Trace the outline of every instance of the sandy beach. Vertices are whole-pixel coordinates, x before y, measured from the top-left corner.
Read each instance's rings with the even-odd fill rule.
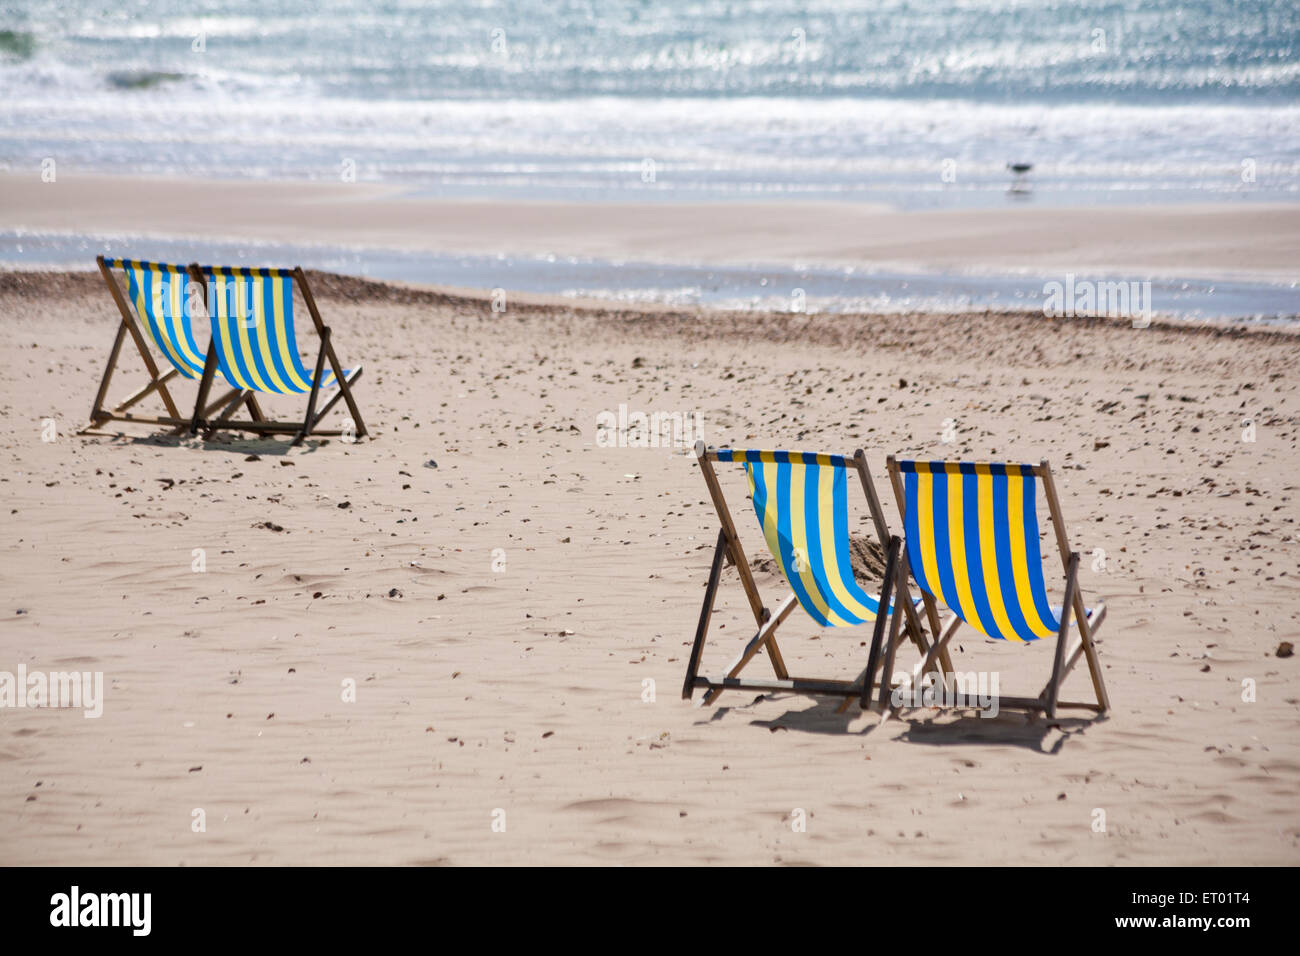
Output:
[[[1296,500],[1299,338],[1290,333],[1001,314],[881,316],[751,315],[514,302],[495,314],[486,299],[317,274],[312,281],[344,362],[367,366],[356,393],[374,438],[288,445],[231,434],[178,441],[134,425],[80,437],[118,318],[97,274],[0,273],[0,322],[4,532],[0,554],[0,669],[103,671],[103,713],[19,708],[0,714],[0,864],[1295,864],[1300,861],[1300,703],[1294,659],[1277,651],[1300,636]],[[1114,710],[1102,721],[985,718],[919,710],[887,723],[810,698],[730,693],[703,710],[679,698],[717,526],[694,458],[665,449],[599,447],[596,418],[619,408],[697,414],[709,444],[866,453],[892,518],[885,455],[1052,462],[1087,598],[1110,606],[1099,646]],[[1226,268],[1286,271],[1297,261],[1295,213],[1181,210],[1120,230],[1131,249],[1064,228],[1053,247],[1008,212],[996,229],[1071,261],[1196,262],[1196,247]],[[165,231],[181,214],[173,203],[98,205],[93,182],[24,187],[2,177],[0,201],[11,223],[34,229]],[[612,221],[605,232],[523,205],[515,225],[554,223],[521,243],[587,242],[603,251],[678,247],[695,227],[664,206],[658,230]],[[781,643],[791,666],[851,677],[864,665],[868,633],[819,629],[797,610]],[[377,197],[341,218],[337,187],[275,188],[307,231],[385,242]],[[996,645],[965,638],[958,665],[1000,671],[1003,691],[1037,693],[1050,666],[1050,647]],[[738,254],[871,256],[875,238],[792,230],[794,208]],[[750,634],[734,569],[726,576],[705,666],[715,671]],[[785,597],[745,500],[742,473],[722,473],[767,602]],[[260,235],[267,186],[230,186],[202,212]],[[417,205],[422,243],[477,242],[472,212]],[[944,259],[935,235],[889,244],[912,259]],[[33,197],[41,189],[83,190],[65,215]],[[1018,250],[967,234],[964,248],[1014,256]],[[113,398],[139,380],[138,359],[118,373]],[[1188,225],[1204,214],[1224,227],[1214,235]],[[879,212],[853,208],[841,213],[868,225]],[[744,211],[714,228],[744,230]]]

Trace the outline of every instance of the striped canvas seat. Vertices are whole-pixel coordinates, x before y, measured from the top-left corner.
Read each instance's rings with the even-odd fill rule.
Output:
[[[718,449],[717,461],[744,462],[753,503],[769,551],[777,562],[804,610],[822,626],[852,626],[876,620],[879,609],[879,599],[865,591],[852,574],[849,540],[846,472],[854,463],[842,456],[799,452]]]
[[[689,699],[697,688],[705,688],[704,703],[709,705],[728,689],[805,693],[842,698],[840,713],[855,699],[863,709],[877,709],[887,703],[894,654],[902,633],[925,654],[929,649],[922,622],[908,594],[901,539],[889,532],[862,449],[848,456],[810,452],[710,448],[700,439],[693,449],[721,524],[683,687],[683,697]],[[872,634],[864,667],[854,679],[797,676],[790,672],[777,642],[777,630],[799,606],[821,627],[849,627],[871,622]],[[769,606],[762,598],[713,463],[743,464],[752,501],[767,548],[793,590],[777,604]],[[700,673],[704,648],[726,559],[734,566],[758,630],[723,673],[708,677]],[[849,530],[848,477],[851,471],[861,488],[877,540],[886,553],[879,592],[871,594],[854,578]],[[765,652],[774,673],[774,681],[741,677],[741,671],[761,652]]]
[[[311,391],[313,373],[304,365],[298,349],[294,328],[293,272],[283,269],[204,266],[199,268],[209,283],[208,295],[213,337],[220,373],[231,385],[266,393],[303,393]],[[338,385],[334,372],[327,367],[322,370],[320,385],[324,389]],[[344,370],[345,378],[352,371]]]
[[[1033,465],[902,461],[896,463],[903,480],[906,554],[918,586],[948,607],[966,623],[989,636],[1010,641],[1031,641],[1058,636],[1061,610],[1049,602],[1045,586],[1037,514],[1037,479]]]
[[[189,300],[189,276],[184,266],[138,260],[105,258],[103,264],[109,268],[121,268],[127,279],[127,297],[140,319],[142,327],[153,343],[170,364],[184,377],[194,379],[202,377],[205,356],[194,337]]]

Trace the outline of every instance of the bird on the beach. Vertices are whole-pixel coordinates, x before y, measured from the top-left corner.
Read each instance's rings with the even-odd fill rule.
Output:
[[[1021,162],[1008,162],[1005,167],[1013,173],[1013,179],[1009,190],[1010,194],[1026,194],[1030,191],[1026,176],[1033,167],[1033,163]]]

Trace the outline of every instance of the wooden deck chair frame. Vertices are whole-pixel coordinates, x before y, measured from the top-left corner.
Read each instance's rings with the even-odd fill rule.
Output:
[[[1091,710],[1101,715],[1111,709],[1095,644],[1094,636],[1105,619],[1106,608],[1104,600],[1088,614],[1078,583],[1079,554],[1070,550],[1064,521],[1049,462],[1044,459],[1030,469],[1034,478],[1041,482],[1064,571],[1065,587],[1052,670],[1048,683],[1038,697],[998,696],[997,708],[1045,714],[1049,718],[1055,718],[1060,708]],[[1060,687],[1081,657],[1086,658],[1096,698],[1096,702],[1060,700]],[[948,646],[964,621],[957,613],[951,611],[951,616],[942,628],[933,630],[934,639],[929,652],[912,673],[912,686],[916,686],[921,675],[932,668],[937,658]],[[904,487],[896,455],[887,458],[887,468],[901,519],[906,526]],[[933,623],[938,621],[938,607],[934,596],[918,587],[929,618]],[[1072,616],[1079,632],[1067,650],[1067,640]],[[952,674],[950,665],[944,664],[946,674]],[[952,465],[960,462],[944,461],[942,465]]]
[[[81,433],[100,427],[110,421],[118,421],[165,426],[171,429],[171,434],[178,435],[190,429],[195,417],[203,417],[215,410],[232,404],[237,407],[240,400],[246,400],[255,415],[255,400],[250,392],[235,388],[200,411],[196,399],[196,407],[191,415],[183,417],[167,385],[181,373],[174,367],[162,373],[148,346],[146,337],[139,324],[141,318],[136,316],[111,267],[107,264],[105,256],[101,255],[95,260],[121,316],[106,367],[94,400],[89,423]],[[111,408],[105,408],[108,391],[124,342],[129,334],[150,377],[148,383]],[[139,415],[128,411],[156,391],[168,414],[164,416]]]
[[[892,674],[892,661],[897,648],[901,623],[906,618],[906,632],[925,658],[931,650],[915,606],[906,592],[906,562],[898,536],[890,536],[862,449],[847,457],[860,479],[879,543],[886,551],[886,564],[867,666],[854,680],[795,677],[789,674],[775,637],[778,629],[799,603],[794,591],[773,610],[764,606],[714,467],[719,458],[717,449],[709,448],[700,440],[694,450],[721,524],[682,691],[682,698],[690,701],[696,688],[706,689],[701,705],[712,704],[725,689],[800,693],[843,697],[840,713],[856,698],[863,709],[876,709],[872,694],[877,673]],[[758,630],[720,676],[710,677],[700,674],[701,659],[726,558],[735,565]],[[743,678],[739,674],[761,650],[765,650],[775,674],[774,680]],[[947,652],[940,651],[931,667],[939,667],[948,661]],[[892,598],[893,607],[903,606],[906,614],[888,613]],[[882,680],[882,689],[888,689],[890,681]],[[885,639],[887,624],[891,634]]]
[[[283,272],[297,286],[319,338],[319,346],[304,418],[300,421],[276,421],[265,418],[254,398],[246,403],[250,413],[248,421],[231,418],[242,402],[238,398],[205,406],[205,401],[218,368],[218,357],[215,339],[210,339],[195,413],[189,427],[193,434],[203,429],[207,438],[221,428],[248,431],[265,435],[291,434],[295,436],[291,444],[297,445],[310,436],[326,437],[353,434],[357,438],[366,437],[367,431],[351,389],[363,372],[360,364],[346,376],[333,347],[330,328],[324,324],[304,272],[299,265]],[[356,431],[346,433],[344,429],[320,429],[318,424],[334,407],[341,398],[346,404]],[[337,392],[317,411],[317,404],[326,360],[335,377]],[[190,276],[201,284],[205,303],[209,301],[207,276],[202,266],[192,262],[188,268]],[[209,410],[220,405],[221,411],[214,419],[198,412],[201,405]]]

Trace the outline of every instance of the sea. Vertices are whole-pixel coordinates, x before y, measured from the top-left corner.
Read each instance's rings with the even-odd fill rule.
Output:
[[[653,0],[450,0],[430,2],[40,0],[0,3],[0,170],[38,170],[43,157],[58,156],[59,168],[126,175],[399,184],[413,196],[520,200],[687,202],[814,200],[883,203],[905,210],[1162,203],[1300,203],[1300,6],[1292,0]],[[807,311],[1033,308],[1043,295],[1040,275],[829,268],[810,263],[728,268],[563,257],[416,256],[386,249],[214,243],[209,258],[292,261],[373,276],[465,286],[490,274],[498,284],[504,260],[516,291],[731,308],[788,309],[795,286]],[[1230,281],[1152,276],[1157,310],[1177,316],[1291,322],[1300,311],[1297,281]],[[84,266],[97,250],[162,257],[168,243],[143,237],[29,233],[6,227],[0,217],[0,264]]]

